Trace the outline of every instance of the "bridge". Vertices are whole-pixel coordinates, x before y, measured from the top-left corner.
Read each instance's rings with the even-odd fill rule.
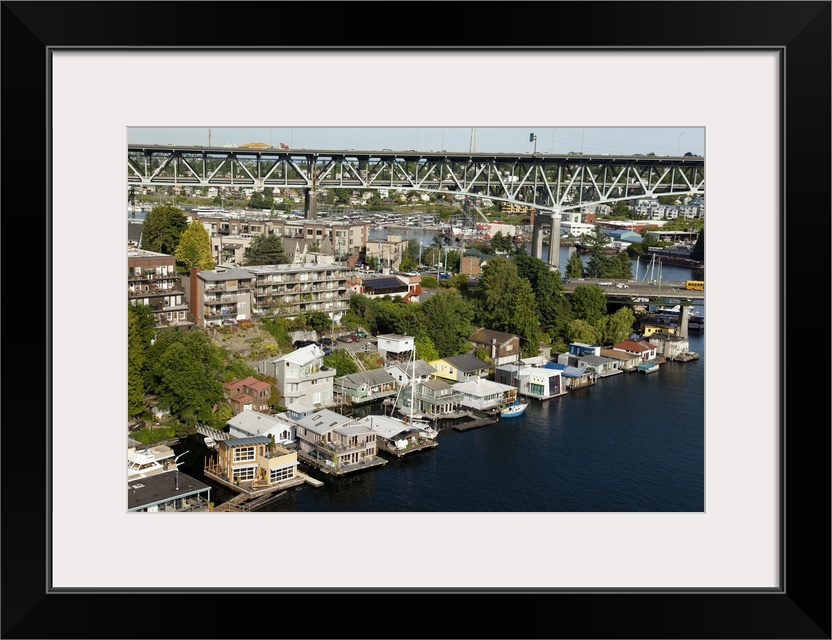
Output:
[[[541,258],[545,233],[548,229],[550,247],[559,243],[561,213],[593,204],[608,204],[637,198],[664,195],[705,195],[704,158],[700,156],[685,157],[483,153],[473,152],[317,150],[252,147],[214,147],[129,144],[127,152],[127,185],[146,187],[185,186],[197,187],[298,189],[304,193],[306,217],[316,219],[318,189],[403,190],[488,199],[528,207],[533,211],[532,256]],[[550,251],[551,260],[557,260],[557,251]]]

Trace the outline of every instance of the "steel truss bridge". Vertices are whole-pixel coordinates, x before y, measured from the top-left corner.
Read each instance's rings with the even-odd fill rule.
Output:
[[[199,187],[300,189],[304,191],[314,210],[315,195],[318,189],[409,190],[440,194],[455,194],[532,207],[541,212],[554,214],[591,205],[662,195],[704,195],[704,157],[687,157],[465,153],[401,151],[293,150],[271,148],[128,145],[127,164],[128,184],[144,187],[187,186]]]

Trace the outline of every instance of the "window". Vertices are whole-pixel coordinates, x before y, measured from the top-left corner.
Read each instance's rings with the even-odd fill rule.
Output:
[[[255,460],[255,449],[254,445],[249,447],[243,447],[235,448],[233,452],[233,462],[251,461]]]
[[[294,467],[288,467],[280,469],[272,469],[270,473],[270,482],[278,482],[290,479],[294,477]]]
[[[250,466],[252,467],[234,468],[233,471],[233,477],[235,477],[242,481],[249,480],[253,480],[255,477],[256,466]]]

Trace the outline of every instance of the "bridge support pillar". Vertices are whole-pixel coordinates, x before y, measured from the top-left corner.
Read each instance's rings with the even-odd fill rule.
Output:
[[[560,221],[561,219],[559,214],[553,214],[549,216],[551,222],[550,227],[550,237],[548,263],[550,266],[559,267],[560,231]]]
[[[688,338],[689,332],[688,326],[689,320],[689,306],[685,305],[680,305],[680,310],[678,326],[678,332],[681,338]]]
[[[313,189],[305,189],[305,194],[304,211],[306,219],[317,219],[317,200],[316,191]]]
[[[537,214],[534,220],[533,229],[532,244],[531,248],[532,252],[532,257],[542,259],[543,239],[541,214]]]

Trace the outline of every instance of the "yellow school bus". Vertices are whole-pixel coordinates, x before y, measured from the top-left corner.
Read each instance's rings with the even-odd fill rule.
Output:
[[[685,290],[700,290],[704,291],[704,281],[692,280],[687,280],[685,286]]]

